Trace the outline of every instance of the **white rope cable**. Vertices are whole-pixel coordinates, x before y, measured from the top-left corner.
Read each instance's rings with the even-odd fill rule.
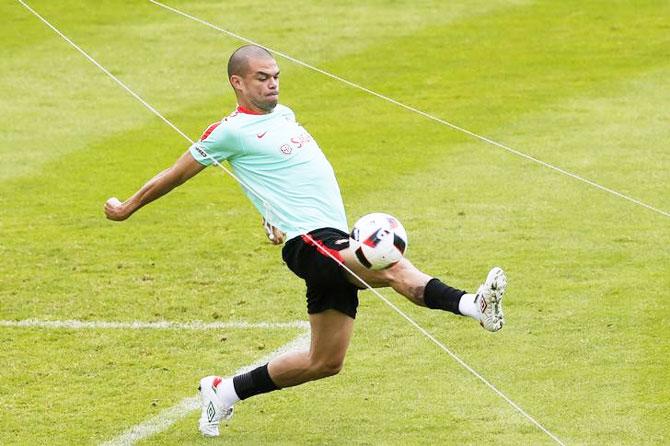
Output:
[[[331,253],[324,249],[308,234],[302,234],[322,252],[335,261],[392,309],[406,320],[428,339],[445,352],[463,367],[493,391],[519,413],[558,444],[564,446],[563,442],[555,435],[547,429],[491,383],[454,353],[446,346],[395,305],[382,295]],[[16,0],[41,21],[56,33],[133,97],[193,145],[194,141],[190,138],[157,110],[142,98],[81,48],[22,0]],[[263,198],[244,183],[204,150],[201,151],[205,155],[239,183],[243,187],[250,191],[265,204],[266,202]]]
[[[478,134],[438,117],[406,104],[356,83],[326,71],[279,51],[272,49],[254,41],[175,8],[153,0],[147,0],[158,6],[235,38],[246,43],[260,46],[277,55],[296,64],[314,71],[400,107],[463,133],[469,136],[497,147],[515,155],[550,169],[596,188],[600,190],[621,198],[664,216],[670,217],[670,212],[659,209],[630,196],[597,183],[591,180],[549,163],[484,136]]]

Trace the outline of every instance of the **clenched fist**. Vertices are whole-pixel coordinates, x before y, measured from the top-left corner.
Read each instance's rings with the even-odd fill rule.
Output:
[[[115,197],[110,197],[106,202],[104,206],[104,211],[107,218],[114,221],[123,221],[129,217],[126,207],[119,199]]]
[[[262,223],[268,239],[275,245],[283,244],[286,234],[276,227],[271,224],[263,217]]]

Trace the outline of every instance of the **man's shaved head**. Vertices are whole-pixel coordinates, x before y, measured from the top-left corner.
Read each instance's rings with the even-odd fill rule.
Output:
[[[237,49],[231,56],[228,63],[228,79],[235,93],[239,107],[257,113],[263,114],[272,112],[278,102],[279,90],[279,68],[274,58],[266,49],[256,45],[246,45]]]
[[[249,67],[249,59],[274,59],[270,52],[260,46],[254,45],[246,45],[237,49],[230,57],[227,68],[229,78],[233,75],[244,76],[246,75]]]

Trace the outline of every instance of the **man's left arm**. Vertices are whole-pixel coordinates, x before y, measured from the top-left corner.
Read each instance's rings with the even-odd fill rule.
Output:
[[[130,217],[132,214],[145,205],[161,197],[169,192],[176,187],[182,184],[205,168],[205,166],[194,159],[190,151],[187,151],[169,168],[159,173],[151,179],[133,195],[122,203],[118,198],[114,197],[109,198],[105,204],[104,209],[107,218],[114,221],[122,221]]]

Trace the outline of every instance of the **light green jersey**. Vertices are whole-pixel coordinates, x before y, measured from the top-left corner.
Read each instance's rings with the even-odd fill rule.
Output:
[[[278,104],[270,114],[254,114],[240,107],[230,115],[207,129],[199,141],[191,145],[190,152],[196,160],[206,166],[214,163],[207,155],[220,162],[227,160],[236,176],[242,182],[245,193],[260,213],[272,224],[287,233],[287,239],[321,228],[330,227],[348,232],[347,222],[340,191],[332,167],[311,135],[296,121],[294,113],[287,107]]]

